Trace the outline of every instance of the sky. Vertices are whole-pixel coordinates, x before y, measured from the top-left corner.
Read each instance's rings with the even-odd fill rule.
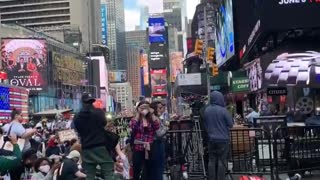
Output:
[[[149,0],[124,0],[125,6],[125,17],[126,31],[135,30],[135,26],[139,26],[140,24],[140,7],[147,6]],[[192,19],[193,17],[196,6],[199,2],[199,0],[187,0],[187,13],[188,19]]]

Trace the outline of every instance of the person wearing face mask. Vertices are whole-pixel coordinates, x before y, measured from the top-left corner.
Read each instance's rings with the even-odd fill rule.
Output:
[[[22,116],[21,111],[19,110],[13,109],[11,113],[11,119],[12,119],[11,123],[7,124],[6,125],[2,127],[3,132],[4,132],[9,135],[11,134],[15,134],[20,138],[25,139],[25,143],[23,147],[23,152],[24,152],[31,148],[31,145],[29,139],[38,131],[35,129],[25,129],[21,123],[23,119]]]
[[[155,137],[156,133],[160,126],[159,120],[154,114],[154,110],[150,106],[150,102],[143,101],[138,104],[137,109],[137,113],[136,117],[131,120],[130,125],[132,132],[131,136],[132,140],[131,145],[133,149],[133,162],[134,180],[139,180],[143,169],[145,170],[144,175],[144,179],[153,179],[151,165],[150,157],[151,157],[150,153],[151,147]]]
[[[22,154],[22,163],[17,165],[18,166],[14,169],[10,171],[10,174],[11,180],[30,180],[33,173],[33,165],[34,163],[37,159],[36,151],[34,149],[30,149],[28,150]]]
[[[49,160],[46,158],[39,158],[34,164],[34,172],[31,179],[34,180],[52,180],[53,178],[53,172],[52,172]]]
[[[150,108],[154,109],[154,113],[160,120],[160,128],[156,131],[156,135],[153,142],[151,150],[152,150],[152,155],[151,160],[152,168],[153,180],[163,180],[163,176],[165,165],[165,136],[168,130],[166,119],[164,114],[165,110],[165,105],[158,101],[154,101],[156,102],[151,103]]]

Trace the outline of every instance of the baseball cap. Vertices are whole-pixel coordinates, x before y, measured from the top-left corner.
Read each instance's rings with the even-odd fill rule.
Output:
[[[79,159],[81,155],[80,154],[77,150],[72,150],[74,151],[71,151],[67,157],[69,159],[78,158]]]
[[[94,103],[95,101],[95,97],[94,99],[90,93],[83,93],[82,98],[81,99],[83,103]]]

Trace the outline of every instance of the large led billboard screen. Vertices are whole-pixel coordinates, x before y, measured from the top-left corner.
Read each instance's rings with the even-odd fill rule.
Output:
[[[149,71],[148,58],[148,54],[146,54],[142,51],[141,50],[140,57],[140,67],[141,67],[143,72],[142,73],[141,75],[143,76],[143,84],[145,85],[149,85]]]
[[[170,54],[170,66],[171,72],[170,76],[171,82],[175,82],[176,80],[177,75],[181,73],[183,73],[183,53],[181,52],[173,52],[171,53]]]
[[[123,70],[118,70],[120,71],[110,71],[108,75],[109,81],[109,83],[123,83],[128,81],[127,71]]]
[[[163,17],[150,17],[148,20],[149,28],[148,26],[149,34],[149,42],[152,43],[157,43],[166,42],[166,37],[165,39],[166,33],[165,22]]]
[[[166,44],[160,43],[152,43],[154,44],[150,44],[149,61],[149,65],[151,69],[161,69],[166,68],[167,64],[169,60],[168,53],[168,47]]]
[[[222,1],[218,10],[216,21],[215,45],[216,53],[216,62],[218,66],[221,66],[235,54],[234,32],[233,21],[233,15],[232,0],[222,0]]]
[[[151,77],[152,95],[153,96],[166,96],[167,94],[167,73],[166,69],[162,69],[158,70],[152,70],[150,71]]]
[[[10,84],[22,87],[28,88],[29,90],[40,91],[47,87],[47,71],[48,67],[47,54],[47,44],[46,40],[42,39],[2,39],[1,44],[2,65],[3,69],[7,72]]]

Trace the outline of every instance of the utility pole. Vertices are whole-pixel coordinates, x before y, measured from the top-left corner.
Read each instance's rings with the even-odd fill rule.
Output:
[[[206,68],[207,85],[207,88],[208,100],[210,103],[210,95],[211,91],[210,86],[211,85],[210,81],[211,77],[210,79],[210,75],[209,71],[210,73],[209,64],[207,58],[207,51],[205,50],[204,54],[204,58],[203,58],[205,62]],[[205,37],[205,46],[204,46],[206,50],[208,47],[208,41],[207,24],[207,7],[205,4],[204,9],[204,23],[205,27],[204,25]]]

